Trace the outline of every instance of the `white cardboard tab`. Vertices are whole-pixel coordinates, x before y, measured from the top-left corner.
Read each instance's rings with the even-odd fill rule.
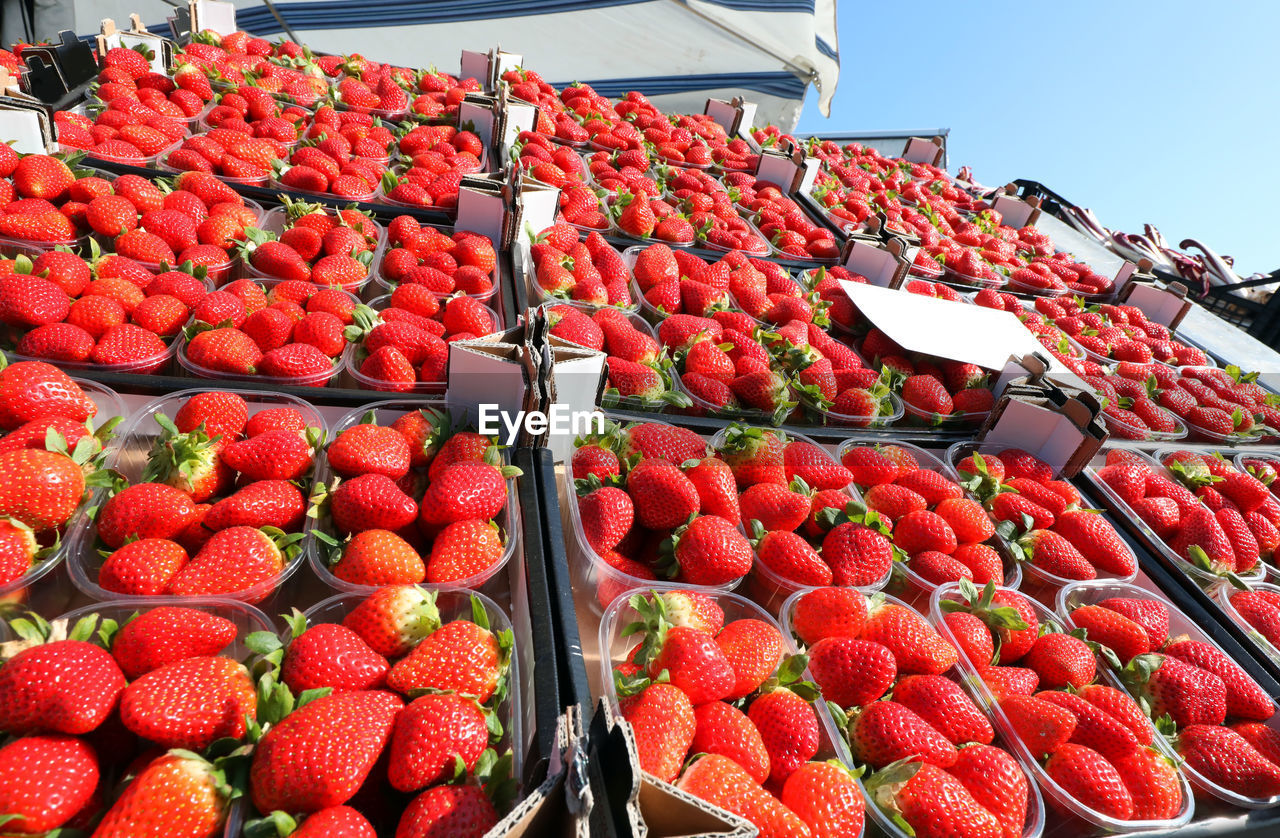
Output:
[[[709,116],[728,133],[734,131],[737,114],[737,109],[731,103],[716,99],[708,99],[704,108],[704,113]]]
[[[797,194],[812,194],[814,184],[821,169],[822,162],[819,158],[811,157],[806,157],[804,161],[804,170],[801,176],[800,182],[797,188]]]
[[[905,146],[902,158],[908,162],[915,163],[934,164],[940,149],[938,145],[927,139],[912,136],[908,141]]]
[[[1020,448],[1040,458],[1059,472],[1063,469],[1078,449],[1083,435],[1077,426],[1066,416],[1022,401],[1010,400],[996,423],[983,438],[983,442]]]
[[[559,347],[552,349],[552,364],[550,390],[552,404],[565,406],[574,415],[585,414],[597,409],[597,400],[605,370],[606,358],[605,353],[576,347]],[[556,462],[567,462],[574,449],[572,434],[558,434],[547,437],[546,443]]]
[[[490,62],[490,54],[462,49],[461,55],[459,79],[464,80],[468,78],[474,78],[484,86],[488,77]]]
[[[0,99],[0,142],[11,143],[15,151],[21,154],[45,154],[47,150],[41,128],[40,114],[34,110],[6,107],[3,99]]]
[[[459,191],[455,228],[475,232],[488,237],[496,244],[503,241],[504,228],[507,212],[506,200],[500,191],[489,192],[463,186]]]
[[[192,32],[210,30],[220,35],[228,35],[238,30],[235,4],[223,0],[191,0],[190,6],[192,21]]]
[[[497,151],[499,159],[504,166],[510,158],[510,153],[522,131],[532,131],[536,125],[537,117],[539,109],[534,105],[523,103],[515,99],[508,99],[506,103],[506,118],[500,147]]]
[[[1005,195],[998,195],[993,202],[993,208],[1001,214],[1003,223],[1016,229],[1025,227],[1034,212],[1035,208],[1018,198]]]
[[[1114,293],[1117,294],[1126,286],[1137,270],[1137,266],[1133,262],[1126,260],[1118,270],[1114,279]]]
[[[790,194],[792,185],[796,179],[799,169],[793,159],[789,156],[778,152],[765,151],[760,154],[756,175],[758,180],[776,184],[786,194]]]
[[[871,284],[887,289],[892,282],[900,263],[890,252],[879,246],[854,239],[850,244],[844,265],[849,271],[866,277]]]
[[[1138,283],[1133,286],[1125,303],[1139,308],[1153,322],[1169,326],[1182,311],[1186,303],[1186,299],[1154,286],[1143,283]],[[1131,268],[1133,263],[1127,263]]]
[[[446,404],[455,416],[467,415],[473,421],[478,421],[478,405],[496,404],[501,412],[514,417],[526,408],[527,383],[523,366],[519,361],[521,349],[513,344],[455,341],[449,345]],[[501,357],[504,353],[514,357]]]
[[[518,69],[523,64],[523,55],[502,51],[499,46],[492,60],[492,85],[496,88],[497,83],[508,70]]]
[[[457,125],[460,131],[467,123],[472,126],[471,130],[479,137],[485,148],[491,155],[495,153],[493,147],[493,136],[496,117],[493,106],[486,104],[482,104],[465,99],[459,105],[457,117]]]
[[[841,286],[863,316],[905,349],[965,363],[972,363],[990,370],[1003,371],[1011,359],[1039,353],[1049,361],[1047,375],[1067,385],[1083,389],[1092,389],[1051,356],[1014,315],[1008,312],[864,284],[842,281]]]

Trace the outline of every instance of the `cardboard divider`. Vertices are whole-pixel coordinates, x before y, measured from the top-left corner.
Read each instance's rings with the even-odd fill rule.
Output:
[[[916,137],[908,138],[901,156],[906,162],[931,164],[936,166],[940,164],[945,155],[945,149],[943,145],[943,138],[938,135],[930,139]]]
[[[1016,229],[1026,226],[1034,226],[1041,215],[1040,202],[1039,198],[1031,197],[1024,200],[1013,195],[997,195],[992,202],[993,209],[1000,213],[1003,223]]]
[[[455,416],[477,422],[488,417],[490,422],[496,419],[489,412],[481,413],[481,406],[492,406],[504,418],[513,419],[538,408],[536,388],[537,365],[533,351],[526,338],[526,326],[520,326],[473,340],[455,341],[449,344],[447,376],[446,405]],[[522,426],[514,445],[530,445],[529,432]]]
[[[117,28],[115,21],[110,18],[103,19],[100,24],[100,33],[95,39],[99,56],[105,57],[107,51],[113,48],[122,48],[135,49],[143,46],[153,54],[148,60],[152,71],[162,75],[167,74],[171,66],[175,45],[166,38],[148,31],[137,14],[130,14],[130,30],[122,31]]]
[[[1069,477],[1078,474],[1101,447],[1108,435],[1102,418],[1100,405],[1090,392],[1071,392],[1050,385],[1043,396],[1032,393],[1008,393],[999,400],[976,435],[976,439],[982,442],[1024,449]]]
[[[196,33],[207,30],[222,35],[226,35],[237,31],[236,12],[234,3],[223,0],[190,0],[189,7],[191,22],[191,32]]]
[[[851,272],[865,276],[872,285],[888,289],[897,289],[904,283],[910,265],[904,256],[904,245],[899,239],[893,239],[882,245],[863,240],[851,238],[844,246],[841,259],[843,266]]]
[[[1188,288],[1180,282],[1171,283],[1167,288],[1161,288],[1147,281],[1134,280],[1125,284],[1117,299],[1117,303],[1131,305],[1141,309],[1150,321],[1167,326],[1171,331],[1175,331],[1191,309],[1192,302],[1186,298]]]
[[[750,129],[754,123],[757,110],[756,103],[745,100],[740,97],[735,97],[729,101],[707,98],[703,113],[709,116],[726,131],[730,139],[740,138],[746,142],[753,152],[760,152],[761,148],[752,135]]]

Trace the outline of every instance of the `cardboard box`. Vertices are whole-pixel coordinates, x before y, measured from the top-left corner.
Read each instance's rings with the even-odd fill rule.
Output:
[[[901,157],[909,163],[923,163],[940,167],[945,156],[944,139],[940,136],[936,136],[930,139],[915,137],[909,138],[906,143]]]
[[[591,787],[586,772],[586,745],[579,710],[571,706],[559,719],[556,731],[556,739],[559,750],[557,757],[550,760],[546,779],[497,824],[485,834],[485,838],[522,838],[526,836],[554,836],[558,838],[588,838],[591,834],[589,819],[592,807]]]
[[[977,441],[1022,449],[1038,457],[1068,477],[1073,477],[1083,469],[1100,449],[1108,437],[1099,402],[1091,391],[1064,388],[1042,381],[1032,388],[1017,382],[1010,385],[990,413],[976,436]]]
[[[841,261],[843,266],[851,272],[865,276],[872,285],[893,289],[899,288],[905,280],[910,264],[904,256],[905,247],[902,241],[894,239],[883,245],[862,239],[850,238],[843,247]]]
[[[606,353],[586,348],[549,333],[546,311],[556,303],[549,303],[530,312],[530,322],[537,322],[542,340],[545,390],[542,405],[543,411],[550,415],[553,409],[570,411],[570,415],[582,415],[597,412],[607,381]],[[556,463],[567,462],[574,450],[574,433],[542,436],[535,443],[549,448]]]
[[[1191,309],[1192,302],[1186,298],[1188,288],[1180,282],[1171,283],[1165,288],[1158,287],[1153,281],[1136,280],[1125,282],[1117,298],[1117,303],[1136,306],[1153,322],[1167,326],[1171,331],[1175,331]],[[1133,267],[1132,263],[1126,261],[1126,266]]]
[[[104,57],[111,48],[126,48],[131,49],[144,48],[152,55],[148,60],[153,72],[166,76],[171,68],[175,45],[167,39],[148,31],[137,14],[131,14],[130,19],[130,30],[120,31],[113,20],[109,18],[103,19],[100,24],[100,33],[95,39],[99,57]]]
[[[744,819],[715,807],[640,770],[632,726],[614,718],[602,700],[592,720],[590,735],[590,759],[603,772],[608,784],[612,811],[625,813],[629,835],[641,838],[748,838],[758,834],[756,828]]]
[[[470,340],[450,342],[449,347],[445,404],[458,424],[479,422],[481,405],[496,405],[497,410],[508,420],[515,421],[541,405],[534,384],[538,379],[538,368],[535,354],[527,338],[527,328],[522,324],[505,331]],[[529,445],[531,439],[521,423],[521,429],[513,445]]]
[[[208,30],[221,35],[230,34],[238,30],[235,5],[231,2],[226,2],[222,0],[190,0],[189,7],[192,34]]]
[[[1025,200],[1011,194],[999,194],[992,201],[992,208],[1000,213],[1003,224],[1019,229],[1025,226],[1034,226],[1041,215],[1040,201],[1039,197],[1030,197]]]
[[[704,114],[711,116],[714,121],[724,129],[730,139],[741,138],[746,142],[753,152],[761,152],[761,147],[751,134],[751,128],[754,123],[757,107],[756,103],[750,102],[738,97],[729,100],[707,99],[704,108]]]

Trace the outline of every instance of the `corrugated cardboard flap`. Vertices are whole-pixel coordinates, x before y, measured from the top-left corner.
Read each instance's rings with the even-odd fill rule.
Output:
[[[863,240],[851,238],[844,246],[842,254],[842,264],[849,272],[864,276],[873,285],[885,288],[896,289],[902,285],[910,265],[903,256],[904,247],[901,241],[894,239],[883,245]]]
[[[590,834],[589,816],[592,804],[590,784],[585,774],[585,746],[579,710],[575,706],[566,710],[558,719],[556,735],[560,758],[550,760],[546,779],[497,824],[485,834],[485,838],[521,838],[525,836],[555,836],[559,838],[587,838]]]
[[[529,385],[538,380],[536,359],[526,340],[524,326],[518,327],[472,340],[450,342],[447,373],[446,405],[457,418],[476,421],[480,404],[495,404],[502,413],[513,415],[538,408],[536,389]]]
[[[1098,451],[1108,436],[1098,403],[1091,392],[1073,391],[1050,385],[1038,396],[1033,389],[1017,393],[1017,385],[1011,385],[992,410],[976,436],[979,441],[1023,449],[1045,461],[1069,478],[1080,472]]]
[[[1187,286],[1177,282],[1171,283],[1164,289],[1150,282],[1133,280],[1125,284],[1116,302],[1134,306],[1143,311],[1149,320],[1166,326],[1172,331],[1177,328],[1190,310],[1192,302],[1186,298]]]

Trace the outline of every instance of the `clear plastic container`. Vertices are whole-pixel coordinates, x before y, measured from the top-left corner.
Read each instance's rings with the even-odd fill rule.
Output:
[[[1102,413],[1108,429],[1112,435],[1120,439],[1131,440],[1142,440],[1152,442],[1171,442],[1185,438],[1188,433],[1188,427],[1186,423],[1170,411],[1158,408],[1176,423],[1176,430],[1169,432],[1156,431],[1149,428],[1140,428],[1130,423],[1125,422],[1109,413]]]
[[[80,254],[87,254],[91,235],[86,233],[71,239],[58,241],[32,241],[8,237],[0,236],[0,256],[12,258],[24,254],[34,260],[39,257],[42,253],[60,248],[64,248]]]
[[[507,674],[508,689],[504,700],[493,709],[503,726],[503,739],[495,747],[499,754],[510,748],[513,758],[512,777],[519,781],[523,774],[525,712],[522,707],[523,686],[518,654],[511,654]],[[454,620],[472,620],[474,599],[483,609],[488,619],[491,631],[496,635],[505,632],[515,634],[511,620],[499,605],[481,593],[466,590],[446,589],[424,585],[423,589],[436,594],[436,604],[442,625]],[[367,593],[347,592],[332,596],[310,607],[303,613],[309,626],[325,623],[339,623],[367,599]],[[287,643],[291,638],[291,632],[282,632],[282,638]],[[526,642],[524,638],[517,638],[516,643]]]
[[[482,573],[450,583],[423,583],[428,587],[441,590],[465,589],[479,592],[490,598],[502,601],[509,599],[510,587],[504,571],[515,552],[521,531],[519,507],[514,477],[507,480],[507,502],[495,520],[503,537],[504,549],[501,559]],[[315,575],[330,588],[345,593],[368,594],[378,587],[354,584],[336,577],[331,571],[327,558],[328,546],[310,533],[319,532],[341,541],[342,536],[334,527],[326,506],[313,506],[314,516],[306,547],[307,556]],[[365,422],[371,412],[373,424],[388,426],[402,415],[433,406],[443,411],[445,407],[442,402],[431,402],[417,399],[375,402],[349,412],[336,422],[328,439],[337,439],[346,429]],[[314,486],[334,488],[341,479],[333,471],[324,452],[318,453]],[[424,564],[428,555],[423,555]]]
[[[1231,620],[1235,622],[1263,653],[1275,663],[1280,666],[1280,650],[1260,632],[1247,622],[1232,602],[1232,598],[1242,591],[1230,585],[1219,585],[1214,594],[1216,602]],[[1252,591],[1266,591],[1280,596],[1280,585],[1267,582],[1254,582],[1247,587]]]
[[[947,284],[970,288],[985,288],[1002,289],[1007,283],[1007,278],[993,279],[982,277],[974,277],[959,272],[943,264],[943,280]]]
[[[120,430],[121,442],[106,463],[106,467],[114,469],[131,484],[141,481],[151,447],[160,434],[155,415],[162,413],[172,418],[191,397],[209,389],[196,388],[176,392],[152,400],[135,413]],[[93,600],[112,602],[130,597],[106,590],[98,584],[98,574],[106,558],[100,553],[95,522],[87,516],[82,516],[70,536],[68,567],[74,587]],[[271,612],[278,607],[284,607],[290,581],[304,561],[301,549],[278,577],[243,591],[221,597],[260,606],[264,611]],[[326,424],[317,408],[292,395],[260,391],[217,388],[217,392],[230,392],[239,395],[247,403],[249,416],[270,408],[289,407],[298,411],[310,425],[325,434]],[[314,465],[310,477],[303,477],[303,497],[309,496],[312,482],[318,472]],[[302,530],[305,543],[315,522],[313,516],[306,516]],[[98,496],[99,506],[108,499],[105,492]],[[186,597],[168,598],[184,601],[199,599]]]
[[[648,595],[663,588],[645,588],[625,590],[604,610],[599,629],[599,640],[601,681],[608,710],[618,721],[623,719],[613,677],[613,664],[625,661],[638,639],[622,635],[625,627],[641,618],[629,605],[629,598],[634,594]],[[710,589],[690,588],[711,595],[723,611],[726,624],[741,619],[759,620],[775,628],[783,637],[783,656],[795,654],[796,650],[788,634],[782,631],[776,620],[757,605],[743,597]],[[812,761],[836,759],[851,768],[851,763],[841,743],[839,734],[824,702],[820,700],[811,704],[819,721],[820,738],[819,749]],[[903,832],[888,822],[872,803],[860,779],[856,779],[859,791],[872,818],[894,838],[906,838]],[[847,838],[858,838],[866,832],[865,824],[862,833]]]
[[[627,283],[632,299],[631,304],[627,306],[607,304],[598,305],[552,294],[544,290],[538,282],[537,263],[531,259],[526,263],[528,275],[527,287],[530,293],[531,304],[567,304],[590,313],[605,308],[613,308],[628,314],[639,312],[644,298],[638,294],[632,271],[634,259],[628,260],[624,254],[623,258],[628,272]],[[648,311],[654,311],[651,306]]]
[[[1075,581],[1048,572],[1028,561],[1022,565],[1024,579],[1027,583],[1023,587],[1028,592],[1034,591],[1038,596],[1046,588],[1057,590]],[[954,444],[947,449],[945,459],[955,474],[960,475],[956,465],[972,453],[981,453],[986,456],[994,456],[1012,447],[988,443],[960,442]],[[1130,582],[1136,577],[1138,560],[1126,543],[1124,547],[1135,566],[1135,572],[1123,577],[1095,568],[1098,578],[1118,582]],[[1053,479],[1064,479],[1062,475],[1055,469]],[[997,534],[996,538],[1005,541],[1002,536]],[[1006,550],[1011,549],[1006,543]]]
[[[1019,281],[1011,274],[1006,284],[1006,289],[1012,292],[1047,298],[1058,298],[1072,293],[1072,289],[1064,285],[1060,288],[1048,288],[1033,285]]]
[[[178,337],[160,338],[168,343],[165,350],[146,359],[120,364],[104,364],[91,361],[67,361],[61,360],[53,361],[38,357],[21,355],[15,352],[7,353],[13,360],[36,361],[52,363],[68,372],[87,370],[115,373],[128,373],[140,375],[163,374],[168,371],[177,352]]]
[[[911,454],[921,468],[936,472],[951,481],[959,483],[958,477],[951,466],[933,453],[910,443],[900,442],[883,443],[855,438],[844,441],[839,446],[836,457],[841,461],[850,450],[857,448],[868,448],[877,449],[887,444],[903,449]],[[929,596],[938,586],[920,576],[911,569],[911,565],[909,561],[895,563],[895,579],[889,583],[889,592],[898,593],[913,599],[918,596]],[[995,549],[1000,555],[1004,569],[1003,586],[1016,589],[1020,586],[1022,579],[1021,565],[1011,554],[1006,543],[994,535],[983,543]],[[860,492],[866,488],[854,483],[853,488]],[[964,491],[964,497],[976,500],[970,492]]]
[[[1035,776],[1019,755],[1005,731],[996,726],[997,735],[991,744],[1006,751],[1017,759],[1028,780],[1028,803],[1022,838],[1036,838],[1043,834],[1045,826],[1045,808]],[[961,666],[957,664],[942,675],[958,684],[990,721],[993,716],[992,709],[980,694],[974,681]],[[803,596],[814,589],[808,588],[799,590],[789,597],[783,605],[779,617],[784,636],[788,643],[799,648],[800,642],[793,628],[793,621],[796,605]],[[903,834],[899,826],[892,819],[893,813],[884,812],[869,799],[867,811],[885,833],[895,836]],[[884,604],[896,605],[914,613],[926,622],[932,622],[921,611],[904,601],[889,595],[883,595]],[[842,757],[848,765],[853,765],[854,761],[844,741],[840,741]],[[934,623],[934,627],[941,633],[943,628]],[[955,640],[944,634],[953,645]]]
[[[683,409],[686,414],[694,416],[707,416],[745,422],[752,424],[778,426],[787,422],[795,413],[799,403],[789,385],[787,399],[793,406],[783,411],[777,411],[770,413],[755,408],[736,406],[718,406],[694,394],[684,383],[678,371],[673,371],[673,378],[677,390],[687,396],[691,402],[691,407]]]
[[[257,608],[237,600],[220,597],[123,597],[110,601],[93,603],[63,614],[59,619],[67,621],[68,626],[73,626],[81,619],[96,615],[100,620],[113,620],[122,626],[134,617],[161,607],[178,607],[195,610],[224,618],[236,624],[236,638],[219,655],[251,666],[256,656],[245,644],[245,638],[250,634],[260,631],[276,632],[276,628],[269,617]]]
[[[382,258],[387,246],[387,235],[384,226],[371,218],[366,222],[374,228],[376,240],[371,249],[373,255],[365,278],[359,282],[348,286],[343,286],[345,291],[358,292],[372,281],[384,286],[379,274]],[[266,211],[259,223],[260,229],[273,234],[278,238],[282,233],[292,225],[286,209],[279,207]],[[265,272],[254,266],[248,256],[242,259],[242,271],[245,276],[253,278],[278,280],[280,278]],[[326,215],[333,216],[333,211],[326,209]]]
[[[243,374],[226,372],[205,367],[190,359],[187,354],[187,340],[185,336],[180,336],[175,342],[179,365],[192,377],[197,378],[227,381],[252,382],[267,382],[293,386],[323,387],[342,370],[342,359],[334,359],[334,364],[330,370],[311,375],[287,378],[277,378],[254,374]]]
[[[1188,823],[1193,816],[1195,807],[1194,797],[1183,772],[1179,770],[1179,784],[1183,803],[1177,817],[1167,820],[1126,821],[1113,818],[1089,806],[1087,801],[1074,797],[1052,778],[1023,742],[996,699],[978,673],[976,663],[969,660],[945,620],[942,601],[964,602],[957,585],[952,584],[936,589],[930,600],[929,621],[959,652],[958,668],[963,682],[970,686],[970,693],[991,719],[996,730],[1027,773],[1033,778],[1050,805],[1105,832],[1126,833],[1152,829],[1175,829]],[[1024,597],[1034,610],[1039,622],[1058,621],[1057,615],[1030,597]],[[1163,755],[1178,765],[1177,759],[1163,737],[1153,729],[1153,746]],[[1102,666],[1099,682],[1114,688],[1122,688],[1121,683]]]
[[[858,416],[840,413],[821,406],[803,393],[798,394],[798,398],[805,412],[815,424],[863,429],[870,428],[883,428],[891,426],[903,418],[906,406],[897,393],[889,392],[882,403],[882,413],[874,417]]]
[[[183,140],[180,140],[159,153],[151,166],[159,171],[168,173],[179,174],[187,170],[170,165],[167,160],[171,154],[182,146]],[[229,185],[266,186],[268,182],[268,175],[250,177],[237,177],[220,173],[214,165],[212,172],[218,178]]]
[[[388,293],[395,290],[399,284],[386,277],[382,267],[383,261],[388,253],[397,248],[387,243],[381,244],[374,264],[378,267],[372,273],[372,278],[377,287]],[[465,295],[487,303],[495,298],[499,293],[502,282],[500,271],[496,265],[490,273],[491,287],[489,291],[477,294],[468,293]],[[435,297],[442,302],[453,296],[459,295],[455,292],[433,292]]]
[[[1154,601],[1163,604],[1169,614],[1169,637],[1197,641],[1210,645],[1225,657],[1230,658],[1217,643],[1204,633],[1198,623],[1185,615],[1162,596],[1137,585],[1095,581],[1078,583],[1067,587],[1059,592],[1056,607],[1058,615],[1068,629],[1076,628],[1070,612],[1081,606],[1095,604],[1111,597],[1123,597]],[[1230,804],[1249,809],[1263,809],[1280,805],[1280,794],[1267,798],[1248,797],[1215,784],[1187,763],[1181,762],[1178,768],[1197,788]],[[1262,724],[1280,734],[1280,715],[1274,715]],[[1164,737],[1156,735],[1157,744],[1164,745]],[[1124,684],[1119,684],[1121,688],[1132,694]],[[1280,712],[1272,699],[1272,705],[1276,712]]]
[[[1083,472],[1097,489],[1107,500],[1118,515],[1127,519],[1143,536],[1145,541],[1165,558],[1204,589],[1209,590],[1224,581],[1224,577],[1195,566],[1179,555],[1107,484],[1096,474],[1106,463],[1106,449],[1097,454]],[[1125,449],[1144,461],[1153,472],[1181,484],[1176,477],[1163,466],[1160,460],[1144,452]],[[1260,561],[1257,567],[1244,574],[1235,574],[1243,581],[1252,583],[1264,579],[1265,567]],[[1175,449],[1163,449],[1156,454],[1167,453]]]

